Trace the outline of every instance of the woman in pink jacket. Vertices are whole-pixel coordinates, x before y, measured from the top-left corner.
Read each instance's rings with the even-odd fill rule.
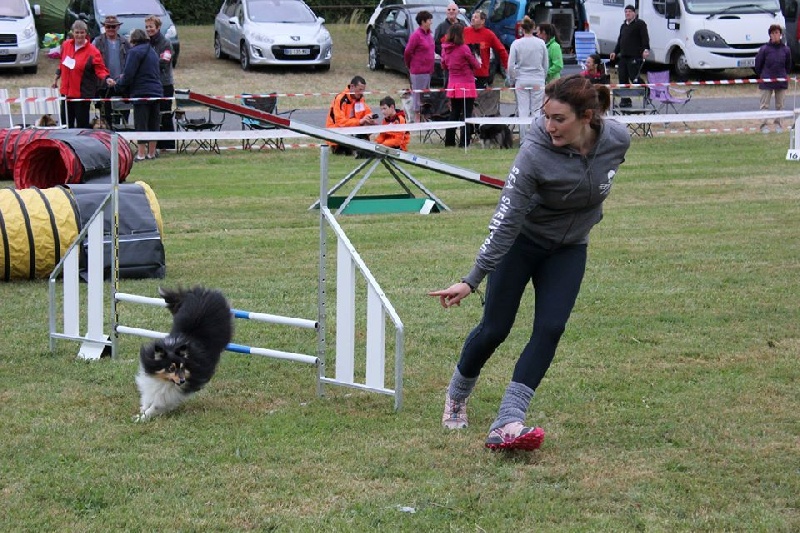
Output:
[[[449,120],[456,121],[471,117],[474,103],[477,94],[475,80],[475,72],[481,64],[464,41],[464,26],[457,22],[451,26],[442,45],[442,65],[448,72],[447,94],[450,99],[451,109]],[[465,147],[469,146],[473,128],[468,124],[466,128],[461,128],[461,136],[462,142]],[[445,137],[445,146],[455,146],[455,129],[447,129]]]
[[[414,122],[420,122],[420,91],[429,89],[432,75],[435,65],[435,50],[431,26],[433,18],[432,14],[426,10],[422,10],[415,16],[418,27],[411,35],[404,51],[404,62],[409,71],[413,98]]]

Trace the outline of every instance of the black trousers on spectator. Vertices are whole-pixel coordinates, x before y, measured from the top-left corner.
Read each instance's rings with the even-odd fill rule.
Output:
[[[87,101],[76,101],[68,99],[66,101],[62,100],[61,105],[61,114],[62,124],[66,124],[68,128],[90,128],[90,114],[91,102]]]
[[[451,108],[449,118],[450,121],[460,121],[472,117],[475,98],[450,98]],[[473,130],[473,124],[467,124],[466,128],[462,127],[460,133],[461,136],[460,141],[460,146],[469,146]],[[445,135],[445,146],[455,146],[456,142],[455,140],[456,128],[451,128],[446,130]]]
[[[160,110],[161,116],[160,121],[161,127],[160,131],[165,132],[171,132],[175,131],[174,120],[174,114],[172,110],[172,100],[160,100]],[[157,149],[175,149],[175,140],[161,140],[157,142]],[[163,85],[163,96],[167,98],[174,96],[174,85]]]

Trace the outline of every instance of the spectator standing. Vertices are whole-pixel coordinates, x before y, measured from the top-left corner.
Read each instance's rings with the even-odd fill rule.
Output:
[[[481,246],[472,269],[461,281],[443,290],[431,292],[445,308],[456,306],[476,289],[488,274],[485,303],[481,322],[467,337],[448,387],[442,421],[445,428],[457,430],[468,426],[466,404],[483,367],[511,330],[524,292],[530,283],[534,288],[535,308],[531,337],[518,359],[485,443],[486,448],[532,450],[540,446],[545,436],[542,428],[525,426],[526,414],[535,392],[551,363],[579,292],[586,265],[589,231],[602,219],[602,203],[608,197],[616,174],[630,144],[630,136],[625,125],[602,117],[611,103],[608,87],[594,85],[577,74],[556,80],[546,86],[543,114],[536,118],[513,164],[489,227],[490,233]]]
[[[431,31],[433,16],[428,10],[422,10],[416,14],[416,20],[418,27],[411,35],[404,51],[404,62],[409,71],[412,94],[414,117],[415,122],[420,122],[420,91],[430,89],[431,78],[435,65],[435,49],[433,35]]]
[[[150,45],[150,38],[142,29],[137,29],[132,32],[130,39],[132,46],[128,54],[122,75],[117,85],[118,91],[129,94],[133,98],[154,98],[154,100],[134,101],[134,126],[137,131],[156,132],[160,130],[160,102],[157,98],[163,96],[163,89],[160,76],[159,57]],[[157,155],[155,141],[138,141],[138,153],[134,161],[141,161],[145,159],[154,159]]]
[[[128,39],[124,36],[119,34],[119,29],[122,24],[115,15],[107,15],[102,22],[104,30],[92,43],[98,50],[102,56],[111,77],[115,80],[119,79],[125,64],[130,45]],[[103,117],[110,128],[113,127],[112,116],[112,103],[107,101],[101,104]],[[98,88],[97,96],[103,98],[110,98],[118,95],[115,88],[102,84]]]
[[[407,123],[405,115],[402,111],[396,111],[396,101],[390,96],[386,96],[380,102],[380,107],[383,117],[381,124],[382,126],[401,125]],[[375,139],[375,143],[405,151],[410,141],[410,132],[406,131],[389,131],[379,133]]]
[[[549,62],[547,49],[543,41],[534,35],[535,25],[531,18],[525,15],[521,23],[523,34],[522,38],[515,40],[510,47],[507,72],[507,84],[514,87],[518,117],[532,117],[538,114],[543,102],[545,81]],[[520,124],[520,143],[524,139],[528,126]]]
[[[326,121],[326,128],[333,128],[375,125],[376,121],[368,104],[364,101],[363,96],[366,89],[366,82],[363,77],[357,75],[352,78],[346,89],[333,98]],[[333,154],[353,155],[353,150],[348,147],[329,142]],[[357,135],[356,137],[368,140],[369,135]]]
[[[621,26],[619,36],[614,50],[609,56],[611,61],[617,61],[619,81],[620,84],[639,83],[643,62],[649,55],[649,35],[646,23],[638,18],[633,4],[624,7],[624,15],[625,19]]]
[[[472,117],[475,98],[477,97],[475,73],[479,66],[478,60],[464,41],[464,26],[458,23],[451,26],[442,46],[442,65],[448,72],[448,81],[446,93],[450,99],[450,121],[456,121]],[[465,147],[469,146],[472,130],[472,126],[468,123],[466,127],[461,129],[461,137]],[[445,146],[455,146],[455,128],[445,130]]]
[[[786,78],[791,70],[792,64],[790,49],[781,42],[783,31],[780,25],[774,24],[769,27],[769,41],[760,48],[755,60],[755,71],[758,77],[762,79]],[[772,94],[774,94],[775,110],[783,110],[785,94],[788,87],[788,80],[778,81],[760,82],[758,86],[760,91],[760,110],[768,110]],[[781,119],[776,118],[774,121],[776,133],[782,133]],[[761,126],[761,131],[769,134],[769,128],[766,119]]]
[[[446,8],[446,18],[435,28],[434,39],[435,53],[441,57],[443,41],[447,35],[450,28],[455,23],[459,22],[458,17],[459,9],[456,3],[450,3]]]
[[[484,89],[490,85],[491,53],[493,49],[503,71],[506,70],[508,63],[508,54],[505,47],[493,31],[485,27],[486,13],[482,11],[475,11],[472,16],[470,26],[464,29],[464,42],[471,48],[474,46],[478,48],[479,60],[479,67],[475,70],[476,84],[477,89]]]
[[[170,41],[161,32],[162,21],[157,15],[151,15],[145,19],[145,30],[150,40],[151,45],[159,58],[159,73],[162,86],[163,96],[170,99],[160,101],[160,131],[171,132],[175,130],[173,118],[174,114],[172,110],[173,102],[170,98],[174,97],[174,84],[172,58],[174,51]],[[175,149],[175,140],[162,140],[157,143],[159,149]]]
[[[552,24],[544,23],[539,25],[537,33],[540,39],[545,42],[548,53],[548,69],[546,77],[546,84],[554,80],[560,78],[564,66],[561,46],[557,38],[555,28]]]
[[[91,99],[95,97],[99,83],[110,85],[114,83],[99,51],[87,38],[88,32],[87,25],[81,20],[76,20],[71,27],[72,38],[64,41],[61,46],[60,64],[56,71],[53,88],[58,88],[60,83],[60,94],[65,97],[61,107],[62,122],[70,128],[90,128],[90,116]],[[86,101],[73,101],[78,99]]]

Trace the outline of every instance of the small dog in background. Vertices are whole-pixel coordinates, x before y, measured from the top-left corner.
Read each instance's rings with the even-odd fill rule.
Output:
[[[57,123],[54,119],[50,114],[43,114],[35,123],[35,127],[56,127]]]
[[[107,121],[101,117],[97,116],[92,119],[90,124],[93,129],[100,129],[109,130],[111,129]]]
[[[408,123],[414,121],[415,114],[413,106],[413,93],[409,90],[403,90],[400,98],[402,111],[403,110]]]
[[[136,420],[141,421],[173,410],[189,397],[204,387],[213,377],[222,352],[231,340],[233,333],[233,326],[230,306],[221,292],[197,286],[191,289],[166,290],[160,287],[159,292],[173,316],[173,323],[169,336],[141,347],[140,354],[140,368],[135,380],[141,397],[140,412]]]
[[[483,148],[495,147],[505,149],[510,149],[513,145],[513,136],[509,126],[502,124],[484,124],[479,126],[478,134]]]

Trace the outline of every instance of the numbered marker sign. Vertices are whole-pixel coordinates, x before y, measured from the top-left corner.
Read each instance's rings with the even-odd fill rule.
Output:
[[[800,150],[789,149],[787,153],[786,159],[792,161],[800,162]]]

